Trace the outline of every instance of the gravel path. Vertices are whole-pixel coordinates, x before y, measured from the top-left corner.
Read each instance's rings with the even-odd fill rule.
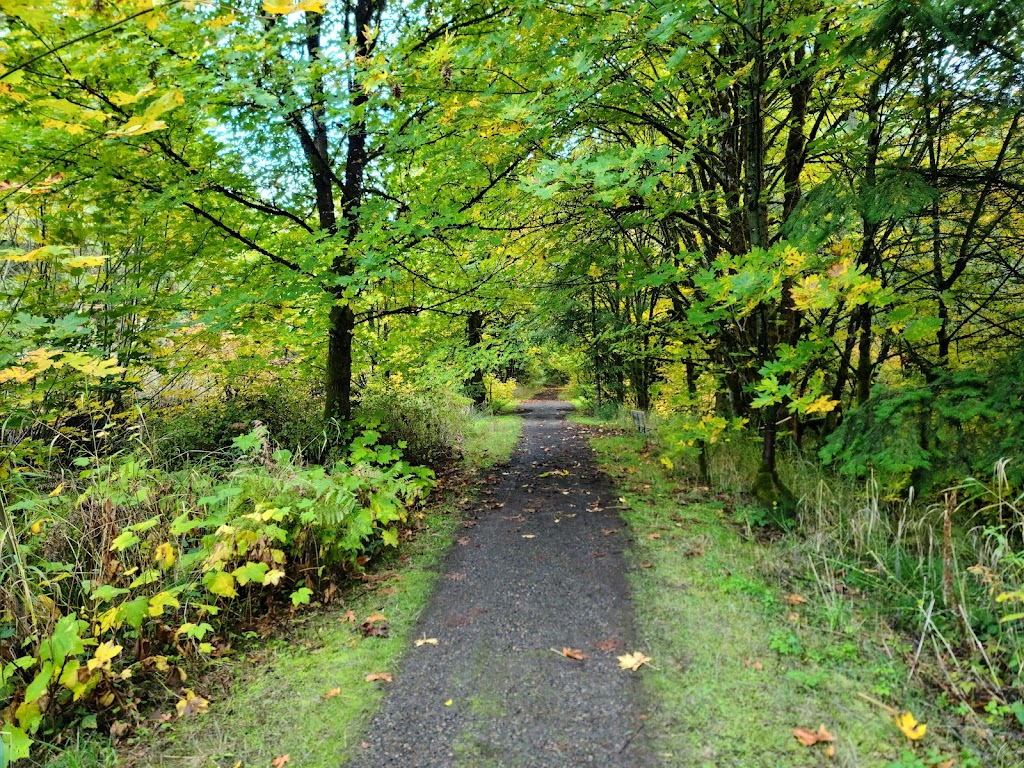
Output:
[[[418,635],[439,640],[410,649],[352,767],[448,768],[618,766],[634,768],[651,764],[642,734],[639,673],[620,670],[616,656],[634,650],[631,609],[622,554],[627,532],[617,514],[615,494],[608,480],[596,470],[583,431],[565,420],[567,404],[553,400],[535,400],[524,405],[524,435],[509,465],[494,471],[490,483],[484,486],[482,508],[468,516],[447,561],[447,570],[418,625]],[[577,662],[551,651],[568,647],[582,651],[588,658]]]

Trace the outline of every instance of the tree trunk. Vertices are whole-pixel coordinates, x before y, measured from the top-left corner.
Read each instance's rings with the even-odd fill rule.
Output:
[[[480,364],[476,361],[472,375],[465,385],[468,394],[475,405],[480,406],[486,402],[486,391],[484,381],[484,371]],[[467,342],[470,349],[479,349],[483,339],[483,313],[477,310],[473,310],[469,314],[467,320]]]

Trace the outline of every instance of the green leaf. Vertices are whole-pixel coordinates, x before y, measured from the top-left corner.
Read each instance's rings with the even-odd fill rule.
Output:
[[[4,744],[4,755],[3,760],[12,763],[29,757],[32,741],[25,731],[11,724],[3,724],[0,728],[0,739]]]
[[[291,599],[293,606],[297,607],[302,604],[309,604],[312,594],[312,590],[306,587],[302,587],[291,594]]]
[[[265,563],[259,562],[249,562],[233,571],[232,574],[240,586],[245,586],[251,582],[261,584],[269,569]]]
[[[40,671],[26,689],[24,699],[25,703],[30,703],[35,701],[41,697],[46,691],[53,677],[54,665],[49,661],[44,662]]]

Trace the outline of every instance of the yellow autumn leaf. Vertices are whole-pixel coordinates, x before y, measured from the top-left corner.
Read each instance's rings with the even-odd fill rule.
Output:
[[[323,14],[326,4],[325,0],[303,0],[302,2],[298,3],[297,8],[304,11]]]
[[[674,470],[674,464],[670,458],[664,456],[660,458],[660,462],[667,470],[672,471]]]
[[[88,661],[87,666],[90,672],[99,669],[109,669],[111,665],[111,660],[117,656],[122,650],[122,646],[115,645],[113,641],[106,641],[98,646],[94,654],[93,658]]]
[[[196,714],[205,714],[209,709],[209,701],[202,697],[195,694],[193,690],[187,689],[184,697],[177,702],[176,707],[177,713],[179,718],[190,716]]]
[[[825,413],[831,412],[839,403],[839,401],[833,400],[829,397],[824,395],[811,402],[805,409],[804,414]]]
[[[620,669],[636,671],[642,666],[649,663],[652,659],[641,652],[634,652],[617,657],[620,665]]]
[[[268,0],[263,3],[262,7],[265,12],[274,15],[287,15],[298,9],[296,4],[271,2]]]
[[[104,264],[107,258],[105,255],[96,255],[92,256],[80,256],[67,259],[63,262],[65,266],[72,269],[81,268],[86,268],[100,266]]]
[[[231,598],[237,596],[237,591],[235,587],[235,579],[231,574],[223,571],[219,571],[209,576],[205,581],[207,589],[214,595]]]
[[[157,547],[154,553],[154,561],[165,569],[170,568],[174,563],[176,559],[176,554],[173,546],[168,542],[164,542]]]
[[[54,498],[60,496],[64,488],[64,484],[61,483],[53,489],[48,495],[49,498]]]
[[[924,737],[927,727],[925,723],[919,723],[913,715],[909,712],[904,712],[899,714],[894,718],[897,726],[908,739],[915,741],[922,739]]]

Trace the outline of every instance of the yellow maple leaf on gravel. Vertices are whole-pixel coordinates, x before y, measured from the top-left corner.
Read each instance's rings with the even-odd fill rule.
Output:
[[[642,666],[649,663],[652,659],[641,652],[634,652],[617,657],[621,668],[636,671]]]

